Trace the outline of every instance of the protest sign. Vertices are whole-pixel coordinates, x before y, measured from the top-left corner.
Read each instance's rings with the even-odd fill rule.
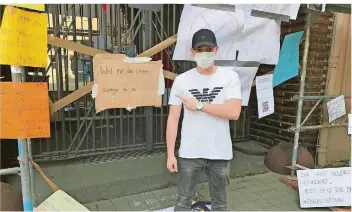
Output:
[[[301,208],[322,207],[345,206],[351,206],[351,167],[342,167],[340,168],[312,169],[302,170],[297,170],[298,183],[300,199],[300,204]]]
[[[3,17],[0,29],[0,64],[13,65],[37,67],[47,67],[48,60],[47,49],[47,14],[41,13],[43,14],[25,11],[11,6],[6,6]]]
[[[141,106],[161,106],[161,96],[163,93],[164,87],[161,85],[164,80],[160,81],[160,79],[163,75],[162,65],[156,62],[130,63],[125,62],[126,56],[119,54],[98,54],[93,58],[94,86],[95,93],[91,95],[95,97],[96,107],[96,112],[111,108],[125,108],[129,110]]]
[[[0,115],[1,119],[0,128],[0,138],[14,139],[35,138],[46,138],[50,137],[50,124],[48,90],[47,83],[43,83],[23,82],[24,83],[0,82]]]

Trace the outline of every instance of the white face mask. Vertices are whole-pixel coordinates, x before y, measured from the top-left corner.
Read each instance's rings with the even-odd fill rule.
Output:
[[[203,52],[199,53],[196,53],[194,58],[198,66],[204,69],[208,68],[215,63],[214,62],[214,61],[216,57],[216,53],[214,52]]]

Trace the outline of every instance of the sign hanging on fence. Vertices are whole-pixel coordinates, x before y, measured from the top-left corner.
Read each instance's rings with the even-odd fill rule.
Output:
[[[24,82],[20,83],[4,82],[0,82],[0,115],[1,119],[0,128],[0,138],[12,139],[37,138],[50,138],[50,124],[49,109],[48,88],[47,83],[40,83]]]
[[[0,29],[0,64],[39,67],[47,67],[48,60],[47,49],[47,14],[41,13],[43,14],[25,11],[11,6],[6,6],[5,9]]]
[[[185,5],[181,17],[179,25],[177,41],[173,57],[173,60],[184,60],[193,61],[193,57],[191,53],[191,46],[193,34],[200,29],[204,28],[211,29],[216,35],[219,48],[218,54],[216,60],[236,60],[236,51],[239,51],[238,58],[239,61],[256,61],[265,64],[270,64],[275,65],[278,61],[280,46],[280,21],[249,16],[250,17],[245,17],[244,11],[239,9],[234,12],[230,12],[196,7],[189,5]]]
[[[343,167],[339,168],[314,169],[302,170],[297,170],[298,183],[300,200],[300,204],[301,208],[327,207],[342,206],[351,206],[351,167]]]
[[[125,108],[128,110],[142,106],[154,106],[161,107],[161,98],[164,92],[164,79],[162,65],[157,62],[129,63],[125,62],[126,56],[119,54],[97,54],[93,59],[94,85],[92,91],[92,96],[95,97],[96,109],[96,113],[106,109],[115,108]]]

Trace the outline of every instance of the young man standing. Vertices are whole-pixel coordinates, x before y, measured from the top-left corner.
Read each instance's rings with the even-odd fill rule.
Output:
[[[217,41],[215,35],[211,30],[205,29],[201,29],[193,35],[191,51],[197,64],[197,67],[177,76],[172,87],[169,101],[170,109],[167,124],[166,136],[167,142],[167,167],[170,172],[178,172],[179,176],[178,194],[179,194],[177,203],[175,207],[175,211],[190,211],[192,200],[196,192],[196,185],[198,174],[204,170],[208,179],[212,210],[217,211],[222,211],[227,210],[227,188],[229,181],[230,160],[233,156],[229,124],[229,120],[238,120],[241,110],[241,85],[237,73],[229,68],[214,66],[214,60],[218,51]],[[174,153],[179,119],[182,108],[182,103],[184,107],[184,118],[182,123],[181,144],[179,151],[179,160],[177,161]]]

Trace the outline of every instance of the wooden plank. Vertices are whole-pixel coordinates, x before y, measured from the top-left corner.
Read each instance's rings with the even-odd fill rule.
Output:
[[[64,40],[53,36],[48,36],[48,44],[60,47],[69,49],[80,53],[88,55],[93,56],[99,53],[104,53],[111,54],[101,50],[86,46],[80,45],[74,42],[68,40]],[[88,84],[54,103],[50,107],[50,114],[53,114],[62,108],[71,103],[82,97],[90,92],[94,82],[87,83]],[[176,42],[177,35],[175,35],[169,38],[150,49],[137,56],[139,57],[150,57],[154,54],[159,52]],[[164,70],[163,74],[165,78],[173,80],[176,78],[177,74]]]
[[[298,186],[298,181],[296,180],[291,180],[289,179],[285,176],[281,176],[280,179],[280,181],[289,186],[290,186],[297,191],[299,191]],[[349,207],[330,207],[329,209],[332,211],[351,211],[351,208]]]

